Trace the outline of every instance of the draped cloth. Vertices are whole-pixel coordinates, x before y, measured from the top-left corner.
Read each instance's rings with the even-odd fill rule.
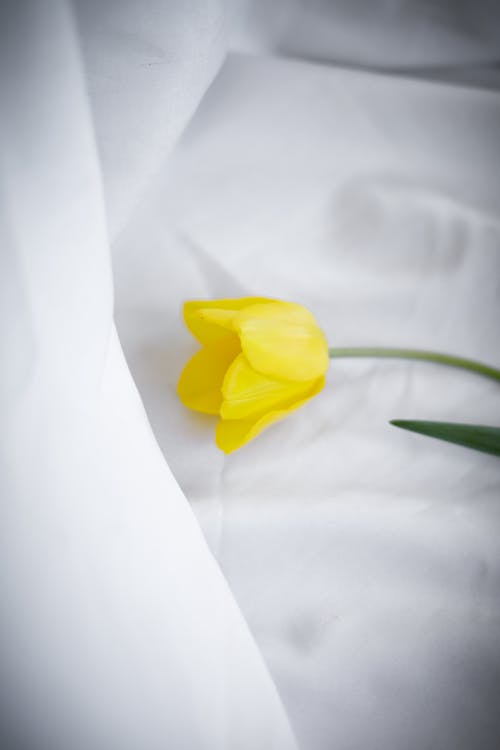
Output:
[[[388,418],[411,417],[499,423],[500,397],[495,383],[417,363],[335,362],[322,396],[233,456],[225,458],[212,443],[213,420],[186,413],[175,397],[176,378],[195,346],[183,329],[179,310],[184,299],[255,294],[299,301],[315,311],[332,345],[408,345],[454,351],[500,365],[498,332],[500,251],[498,155],[500,151],[497,12],[487,3],[384,3],[260,2],[48,2],[4,3],[0,11],[0,489],[1,511],[0,580],[0,715],[5,747],[212,750],[395,748],[497,748],[500,736],[499,517],[500,473],[495,459],[392,430]]]

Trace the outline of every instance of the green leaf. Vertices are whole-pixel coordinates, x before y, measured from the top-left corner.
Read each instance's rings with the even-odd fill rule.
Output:
[[[467,447],[493,455],[500,456],[500,428],[491,426],[477,425],[431,421],[409,420],[391,420],[390,424],[410,431]]]

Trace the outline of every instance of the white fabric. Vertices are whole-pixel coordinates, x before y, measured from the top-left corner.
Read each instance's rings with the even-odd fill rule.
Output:
[[[193,0],[188,5],[180,0],[149,0],[145,3],[124,2],[120,0],[78,0],[75,4],[89,91],[91,98],[107,203],[107,224],[112,239],[121,230],[148,180],[161,168],[164,160],[220,66],[226,50],[226,29],[222,0]]]
[[[238,609],[204,541],[188,505],[157,448],[126,365],[113,327],[110,267],[97,156],[71,15],[63,2],[2,8],[2,156],[1,326],[1,486],[2,508],[0,561],[1,747],[41,750],[196,748],[270,748],[294,750],[295,744],[273,684]]]
[[[233,48],[246,51],[256,50],[356,66],[382,67],[394,69],[432,70],[482,64],[497,64],[500,58],[500,5],[489,0],[382,0],[272,0],[235,0],[229,4],[234,29],[231,41]]]
[[[129,228],[115,245],[117,321],[124,346],[156,435],[174,473],[192,504],[270,667],[302,748],[309,750],[390,750],[430,748],[495,750],[500,742],[499,522],[500,470],[498,459],[395,430],[387,420],[400,417],[500,424],[500,393],[497,384],[465,373],[413,362],[338,361],[332,364],[327,389],[305,408],[226,459],[213,444],[214,420],[189,413],[178,402],[174,388],[182,365],[197,347],[183,326],[179,309],[186,298],[263,294],[306,303],[317,315],[332,345],[410,345],[460,353],[500,365],[499,329],[500,228],[498,215],[500,132],[500,102],[497,93],[334,69],[309,63],[231,55],[162,175],[150,189]]]
[[[497,62],[496,10],[481,4],[420,3],[308,3],[122,2],[77,3],[74,18],[64,2],[2,6],[0,357],[1,453],[0,640],[3,725],[30,748],[223,750],[300,747],[304,750],[463,748],[496,749],[500,741],[499,518],[500,473],[496,459],[397,431],[386,424],[390,417],[412,417],[500,423],[500,395],[494,383],[436,367],[396,362],[335,362],[325,391],[307,407],[228,459],[213,444],[213,420],[188,413],[175,398],[175,382],[184,363],[196,347],[181,323],[180,306],[187,298],[266,294],[305,303],[317,314],[332,344],[405,344],[449,350],[500,364],[498,334],[500,101],[496,92],[403,79],[401,68]],[[329,65],[273,57],[277,53],[358,65],[396,66],[398,77],[348,71]],[[112,278],[118,333],[159,446],[155,442],[113,329]],[[224,60],[226,46],[253,55],[230,54],[196,114],[198,103]],[[174,152],[175,141],[194,112],[192,123]],[[186,501],[200,520],[211,555]],[[106,230],[113,244],[112,272]]]

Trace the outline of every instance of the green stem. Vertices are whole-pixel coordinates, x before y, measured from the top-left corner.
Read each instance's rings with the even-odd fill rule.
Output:
[[[338,348],[329,348],[329,355],[331,359],[336,358],[351,358],[355,357],[366,358],[392,358],[417,360],[431,362],[467,370],[495,380],[500,382],[500,370],[488,365],[457,356],[430,351],[409,349],[377,347],[368,347]]]

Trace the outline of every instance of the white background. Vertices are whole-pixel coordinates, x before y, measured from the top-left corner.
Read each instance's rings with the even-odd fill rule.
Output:
[[[373,749],[497,748],[500,736],[499,521],[500,476],[497,459],[395,430],[386,423],[396,417],[500,423],[500,394],[495,384],[471,375],[417,363],[333,362],[325,391],[304,409],[228,458],[213,443],[213,420],[189,413],[178,402],[174,391],[180,369],[197,346],[182,325],[180,310],[184,299],[259,294],[305,303],[319,318],[331,345],[411,345],[454,352],[500,365],[498,324],[500,291],[499,189],[500,103],[497,91],[498,20],[489,3],[282,3],[270,3],[56,3],[3,9],[2,150],[2,383],[2,598],[3,710],[12,707],[8,730],[25,732],[29,747],[234,748]],[[139,393],[134,389],[112,325],[112,285],[118,334]]]

